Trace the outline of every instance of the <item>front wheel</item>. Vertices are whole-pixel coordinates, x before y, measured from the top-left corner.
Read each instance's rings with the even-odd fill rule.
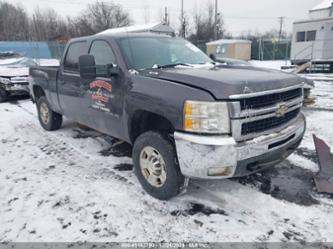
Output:
[[[184,184],[184,177],[181,173],[179,167],[175,148],[174,144],[165,136],[157,132],[148,131],[139,136],[136,140],[133,147],[133,160],[136,174],[140,183],[147,193],[156,198],[162,200],[168,200],[178,195],[181,191]]]
[[[4,89],[0,88],[0,103],[7,101],[8,97],[8,94]]]
[[[46,130],[51,131],[57,130],[61,127],[62,123],[62,115],[59,114],[51,110],[48,102],[46,98],[46,97],[43,96],[38,99],[37,104],[38,115],[41,126]]]

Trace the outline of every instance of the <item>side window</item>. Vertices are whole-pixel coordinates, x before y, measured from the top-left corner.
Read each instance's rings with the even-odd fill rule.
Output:
[[[94,55],[95,59],[96,65],[104,65],[115,64],[116,60],[115,61],[115,56],[110,46],[106,41],[98,40],[92,43],[89,54]]]
[[[305,32],[297,32],[297,37],[296,38],[297,40],[295,41],[300,42],[304,42],[305,40],[305,35],[306,37]]]
[[[95,57],[96,69],[96,74],[99,76],[107,76],[108,74],[108,66],[114,64],[116,64],[116,61],[115,56],[109,44],[105,41],[99,40],[97,40],[92,43],[89,54],[93,55]]]
[[[78,59],[79,61],[79,56],[85,54],[85,46],[86,42],[75,42],[70,45],[64,61],[64,69],[65,71],[78,72],[79,70]]]
[[[315,41],[316,39],[316,31],[308,31],[307,34],[307,39],[305,40],[310,41]]]

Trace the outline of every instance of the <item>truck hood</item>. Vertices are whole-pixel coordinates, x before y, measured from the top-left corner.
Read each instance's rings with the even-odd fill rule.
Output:
[[[258,92],[278,89],[297,85],[302,83],[301,79],[295,75],[281,72],[281,71],[260,68],[250,67],[216,67],[212,68],[180,68],[156,70],[151,70],[144,73],[146,76],[175,82],[202,89],[209,92],[217,99],[228,99],[230,95],[240,94],[254,92]]]

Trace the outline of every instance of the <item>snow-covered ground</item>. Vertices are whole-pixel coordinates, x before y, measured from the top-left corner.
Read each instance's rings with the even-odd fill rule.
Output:
[[[37,120],[35,106],[27,99],[0,104],[0,241],[67,241],[105,241],[124,242],[167,241],[223,242],[284,241],[333,241],[333,196],[316,194],[312,179],[312,173],[318,170],[312,136],[313,132],[333,147],[333,82],[318,82],[314,92],[317,97],[325,96],[315,106],[304,109],[308,122],[308,129],[300,148],[287,160],[273,168],[252,176],[238,179],[215,181],[191,181],[187,193],[168,202],[164,202],[153,199],[143,191],[132,171],[131,149],[129,145],[93,131],[80,130],[71,120],[65,120],[62,130],[54,132],[45,132],[40,126]]]
[[[272,69],[281,70],[281,67],[284,66],[291,66],[291,62],[288,60],[270,60],[262,61],[256,60],[252,60],[250,61],[249,61],[253,66],[258,67],[268,68]]]
[[[250,61],[249,61],[253,66],[258,67],[273,69],[277,70],[281,70],[281,67],[286,66],[291,66],[291,61],[287,60],[270,60],[262,61],[256,60],[252,60]],[[324,74],[317,73],[313,74],[300,74],[298,75],[304,77],[317,81],[333,81],[333,74]],[[291,72],[294,70],[292,69],[289,69],[285,70],[282,71],[286,72]]]

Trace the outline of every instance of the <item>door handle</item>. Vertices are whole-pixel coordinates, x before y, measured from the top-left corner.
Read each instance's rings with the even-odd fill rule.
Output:
[[[65,85],[65,81],[61,80],[57,82],[61,85]]]

